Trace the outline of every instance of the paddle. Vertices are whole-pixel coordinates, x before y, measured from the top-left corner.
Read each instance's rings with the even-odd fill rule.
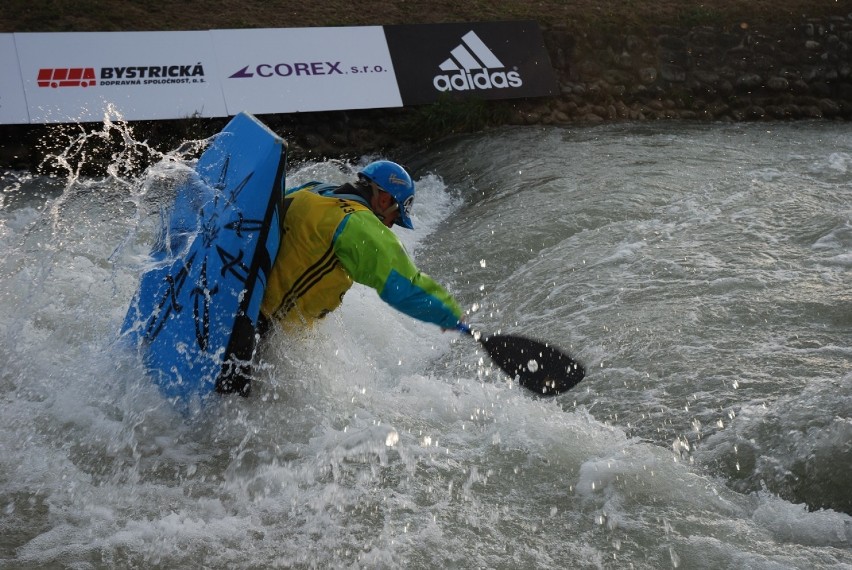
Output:
[[[511,378],[517,378],[521,386],[541,395],[552,396],[569,390],[584,378],[585,371],[583,366],[559,350],[545,343],[519,336],[498,334],[487,336],[474,332],[466,323],[459,323],[456,328],[478,340],[488,353],[492,361]]]

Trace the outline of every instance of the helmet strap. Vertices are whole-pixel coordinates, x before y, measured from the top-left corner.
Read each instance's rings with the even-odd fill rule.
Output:
[[[379,209],[380,189],[376,184],[371,182],[370,187],[372,190],[372,196],[371,203],[373,211],[378,218],[383,221],[390,219],[393,219],[397,216],[392,216],[399,208],[398,203],[393,199],[390,201],[392,202],[390,206],[384,209]]]

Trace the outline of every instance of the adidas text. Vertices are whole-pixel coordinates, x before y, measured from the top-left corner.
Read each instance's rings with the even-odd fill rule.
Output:
[[[518,87],[522,86],[523,82],[518,72],[514,71],[505,72],[497,71],[489,73],[486,68],[473,73],[463,71],[450,75],[436,75],[433,79],[433,85],[440,92],[455,91],[463,91],[475,89],[484,89]]]

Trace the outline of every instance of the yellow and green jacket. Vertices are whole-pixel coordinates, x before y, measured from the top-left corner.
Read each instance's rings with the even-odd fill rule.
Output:
[[[384,301],[409,316],[447,328],[454,328],[460,319],[461,309],[451,295],[430,277],[418,270],[393,232],[385,227],[358,195],[333,195],[334,185],[312,182],[285,192],[284,200],[281,245],[271,273],[261,308],[263,315],[288,323],[310,323],[338,307],[344,295],[354,281],[375,289]]]

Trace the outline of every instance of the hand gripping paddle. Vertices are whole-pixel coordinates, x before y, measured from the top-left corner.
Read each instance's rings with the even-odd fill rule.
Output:
[[[584,378],[585,371],[583,366],[559,350],[545,343],[519,336],[498,334],[486,336],[473,331],[464,323],[459,323],[456,329],[470,335],[478,341],[488,353],[492,361],[511,378],[517,378],[521,386],[540,395],[553,396],[569,390]]]

